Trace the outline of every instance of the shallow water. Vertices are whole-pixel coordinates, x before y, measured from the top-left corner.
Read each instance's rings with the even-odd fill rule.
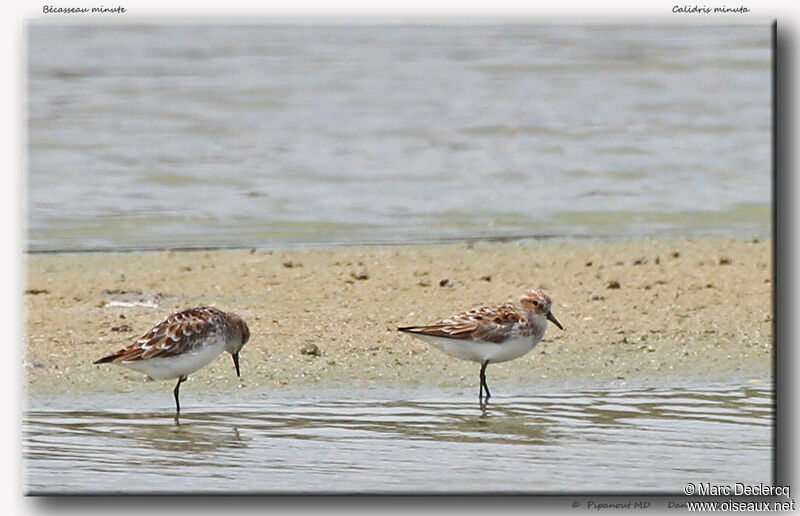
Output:
[[[771,218],[771,25],[672,24],[502,25],[444,23],[440,25],[299,24],[213,25],[50,24],[37,22],[28,26],[26,250],[47,250],[243,246],[411,241],[505,236],[619,236],[713,234],[768,236]]]
[[[295,399],[280,399],[264,393],[237,393],[234,399],[183,399],[184,415],[176,426],[168,410],[169,394],[147,398],[130,395],[33,399],[23,418],[25,487],[29,493],[124,492],[466,492],[543,493],[615,491],[679,494],[687,482],[739,483],[771,483],[774,396],[770,384],[692,387],[560,391],[491,399],[484,408],[464,392],[447,390],[370,391],[366,400],[353,393],[317,400],[313,394]],[[140,408],[142,399],[159,404]]]

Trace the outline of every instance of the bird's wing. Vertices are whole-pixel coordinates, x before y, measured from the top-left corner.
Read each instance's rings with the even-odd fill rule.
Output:
[[[499,305],[476,308],[460,313],[431,325],[399,328],[399,330],[410,333],[455,339],[472,340],[481,340],[496,343],[501,343],[519,334],[520,330],[528,325],[528,317],[511,302]]]
[[[194,308],[172,314],[157,324],[141,337],[133,344],[95,362],[95,363],[114,362],[126,362],[156,358],[166,358],[182,354],[193,348],[203,339],[218,330],[219,325],[215,324],[220,316],[215,309],[203,308]]]

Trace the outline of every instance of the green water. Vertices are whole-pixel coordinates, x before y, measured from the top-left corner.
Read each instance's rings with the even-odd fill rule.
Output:
[[[440,24],[221,24],[93,25],[30,23],[27,32],[26,250],[39,251],[182,247],[270,247],[530,236],[632,237],[711,234],[762,238],[770,235],[772,186],[772,25],[762,24],[477,24],[451,21]]]

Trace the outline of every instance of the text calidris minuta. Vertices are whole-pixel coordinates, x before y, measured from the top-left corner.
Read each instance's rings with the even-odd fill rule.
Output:
[[[479,401],[485,391],[487,400],[490,396],[485,373],[488,364],[509,361],[524,355],[533,349],[543,336],[549,320],[562,330],[564,329],[551,312],[551,298],[541,290],[527,290],[517,300],[496,305],[475,308],[455,315],[428,326],[414,326],[398,328],[399,331],[406,332],[434,346],[449,355],[465,360],[481,363]]]
[[[250,334],[247,324],[237,315],[209,307],[197,307],[174,313],[157,324],[133,344],[115,353],[95,361],[94,364],[113,363],[148,375],[154,379],[178,379],[174,392],[176,407],[176,421],[180,412],[179,393],[180,384],[186,380],[188,375],[202,368],[224,351],[232,354],[237,376],[240,376],[238,355],[240,351],[249,338]]]

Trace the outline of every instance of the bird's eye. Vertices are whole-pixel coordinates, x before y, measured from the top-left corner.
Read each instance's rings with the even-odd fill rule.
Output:
[[[539,306],[539,302],[535,300],[533,302],[534,307],[535,306]]]

